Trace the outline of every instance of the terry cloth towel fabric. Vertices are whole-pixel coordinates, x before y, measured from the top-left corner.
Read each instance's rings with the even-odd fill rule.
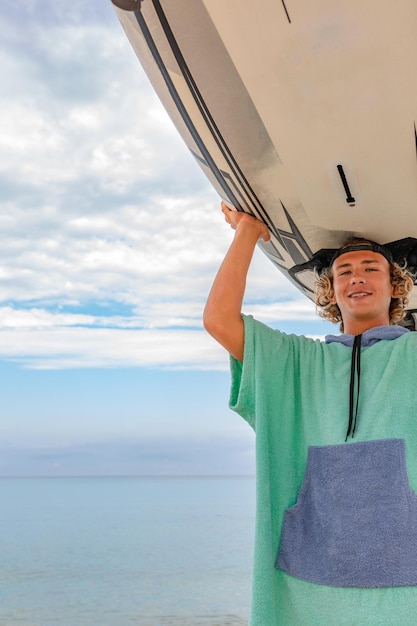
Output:
[[[309,448],[305,478],[296,505],[286,511],[276,566],[289,574],[308,581],[324,585],[344,587],[389,587],[417,585],[417,497],[410,489],[407,478],[404,441],[387,439],[346,445],[314,446]]]
[[[411,332],[407,329],[397,325],[384,325],[386,326],[381,326],[370,329],[362,334],[361,347],[369,347],[381,340],[394,340],[402,335]],[[338,335],[327,335],[325,338],[325,344],[334,343],[340,343],[348,347],[353,347],[355,336],[350,334],[342,334]]]
[[[408,329],[395,325],[385,325],[370,329],[362,334],[355,336],[350,334],[332,335],[326,336],[325,341],[327,344],[334,343],[338,343],[352,348],[351,372],[350,381],[350,400],[348,424],[345,441],[350,437],[354,437],[356,429],[359,401],[361,358],[361,349],[369,347],[384,339],[387,340],[394,340],[404,334],[409,333]]]
[[[245,327],[245,354],[243,363],[231,358],[231,381],[230,406],[243,417],[256,433],[256,522],[250,626],[350,626],[362,624],[369,626],[416,626],[417,604],[417,586],[368,588],[327,586],[305,581],[275,567],[285,512],[297,502],[305,473],[309,446],[344,445],[348,447],[362,442],[389,439],[403,439],[406,445],[407,471],[411,488],[417,493],[417,437],[416,418],[417,396],[416,374],[417,364],[417,333],[409,332],[392,341],[379,341],[371,347],[362,350],[362,375],[359,412],[361,416],[353,442],[344,444],[349,403],[348,391],[351,355],[351,350],[340,343],[327,343],[277,331],[247,316],[243,316]]]

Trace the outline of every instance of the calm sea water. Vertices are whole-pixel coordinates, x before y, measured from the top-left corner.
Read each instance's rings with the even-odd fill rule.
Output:
[[[64,478],[30,479],[0,479],[0,625],[8,626],[245,626],[249,613],[254,520],[254,478]]]

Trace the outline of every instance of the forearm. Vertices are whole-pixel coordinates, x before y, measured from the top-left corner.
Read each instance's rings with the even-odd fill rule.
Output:
[[[239,360],[243,360],[244,329],[241,314],[242,305],[245,292],[247,275],[253,255],[255,246],[265,227],[262,223],[248,216],[249,219],[243,219],[237,226],[234,239],[218,272],[208,298],[204,314],[204,326],[209,333],[234,356]]]

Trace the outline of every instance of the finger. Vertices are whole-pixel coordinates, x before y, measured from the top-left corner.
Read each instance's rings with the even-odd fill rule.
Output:
[[[222,212],[226,215],[230,214],[231,210],[228,205],[224,202],[222,200],[221,204],[221,208]]]

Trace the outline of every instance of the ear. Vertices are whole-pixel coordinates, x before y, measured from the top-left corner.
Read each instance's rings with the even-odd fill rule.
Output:
[[[332,290],[329,295],[329,302],[334,305],[338,303],[337,302],[335,296],[334,291]]]

